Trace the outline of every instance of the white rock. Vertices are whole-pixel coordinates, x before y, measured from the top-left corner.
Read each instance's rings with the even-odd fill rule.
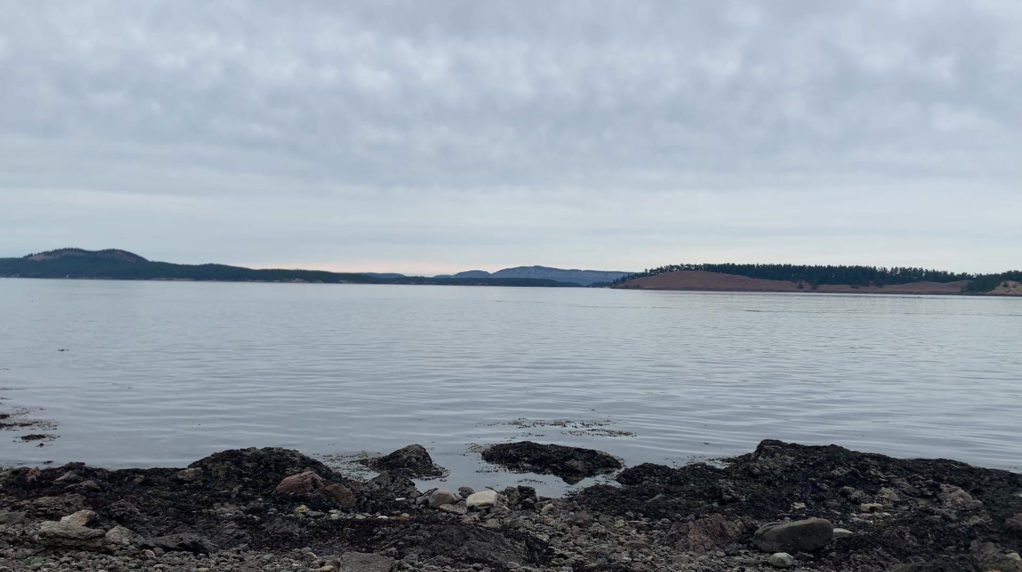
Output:
[[[833,534],[832,538],[836,539],[850,536],[854,534],[853,532],[847,529],[841,528],[833,528]]]
[[[498,492],[491,490],[484,490],[471,494],[466,500],[466,505],[468,509],[476,509],[476,510],[495,506],[498,499]]]
[[[779,552],[771,555],[768,559],[768,563],[774,567],[783,568],[788,568],[794,566],[795,562],[794,558],[790,554],[783,552]]]

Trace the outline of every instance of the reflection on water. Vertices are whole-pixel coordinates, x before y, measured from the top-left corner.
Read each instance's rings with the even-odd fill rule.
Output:
[[[951,457],[981,465],[1020,470],[1022,418],[1017,412],[1022,355],[1016,332],[1022,316],[1022,300],[996,298],[742,293],[684,293],[572,289],[75,281],[0,279],[0,313],[4,318],[0,379],[4,407],[44,408],[33,415],[59,424],[56,441],[25,444],[16,432],[0,433],[0,462],[9,463],[81,460],[104,466],[182,465],[220,449],[248,446],[285,446],[320,455],[388,451],[416,441],[425,445],[457,484],[503,486],[519,476],[487,472],[471,446],[521,438],[600,448],[633,464],[645,461],[674,463],[746,452],[764,437],[827,444],[904,456]]]

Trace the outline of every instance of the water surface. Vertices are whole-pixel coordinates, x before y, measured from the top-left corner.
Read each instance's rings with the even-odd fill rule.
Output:
[[[503,486],[521,477],[484,471],[473,445],[523,439],[602,448],[633,464],[646,461],[676,463],[748,452],[764,437],[845,447],[900,456],[953,458],[984,466],[1019,470],[1022,465],[1022,414],[1022,345],[1016,332],[1022,323],[1022,299],[968,297],[664,292],[569,289],[417,286],[203,283],[0,279],[0,382],[3,411],[30,408],[26,417],[55,421],[58,438],[41,446],[20,441],[21,430],[0,432],[0,464],[81,461],[102,466],[181,466],[220,449],[251,446],[285,446],[315,455],[386,452],[415,441],[424,444],[438,462],[452,470],[452,485]],[[539,479],[543,488],[557,480]]]

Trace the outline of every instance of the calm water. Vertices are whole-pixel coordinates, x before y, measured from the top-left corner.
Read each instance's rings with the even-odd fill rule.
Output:
[[[5,413],[26,407],[23,418],[55,421],[58,438],[42,447],[19,440],[29,429],[0,433],[0,464],[82,461],[103,466],[182,466],[213,451],[244,446],[285,446],[315,455],[385,452],[416,441],[425,445],[439,463],[453,470],[451,485],[502,486],[522,477],[484,471],[473,445],[525,438],[604,449],[632,464],[647,461],[671,463],[748,452],[764,437],[843,446],[901,456],[950,457],[985,466],[1019,470],[1022,465],[1022,340],[1022,299],[906,296],[650,292],[574,289],[133,282],[0,279],[0,405]],[[539,488],[556,488],[557,479],[540,479]]]

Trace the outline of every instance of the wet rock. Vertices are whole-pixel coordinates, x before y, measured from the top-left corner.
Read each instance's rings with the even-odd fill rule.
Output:
[[[817,518],[811,518],[797,521],[768,523],[757,529],[753,537],[753,544],[762,551],[769,552],[811,552],[823,547],[833,538],[833,526],[828,520]]]
[[[367,488],[377,500],[387,501],[399,498],[414,498],[419,496],[414,482],[408,477],[406,473],[398,472],[384,471],[372,479],[367,484]]]
[[[421,478],[425,479],[443,477],[446,473],[446,469],[435,464],[424,447],[418,444],[412,444],[381,457],[369,459],[364,462],[368,467],[378,471],[402,472],[414,478]]]
[[[35,537],[36,541],[43,546],[71,549],[90,550],[101,550],[106,548],[104,531],[73,524],[69,522],[53,521],[44,521],[40,525]]]
[[[466,500],[466,507],[471,510],[478,510],[495,506],[497,503],[499,496],[498,492],[491,490],[485,490],[471,494]]]
[[[449,490],[441,488],[433,491],[428,497],[428,505],[432,508],[437,508],[443,505],[453,504],[459,500],[459,497]]]
[[[337,504],[343,507],[352,507],[358,502],[353,492],[347,487],[338,483],[333,483],[324,487],[324,492],[330,496]]]
[[[285,477],[308,471],[312,471],[325,480],[332,482],[344,481],[325,465],[294,450],[279,448],[249,448],[247,449],[233,449],[213,454],[191,464],[188,468],[201,469],[205,481],[220,490],[231,490],[260,492],[273,490]]]
[[[195,554],[207,554],[216,550],[216,546],[204,537],[194,533],[175,533],[154,538],[150,541],[153,546],[160,548],[166,551],[172,551],[189,552]]]
[[[482,456],[487,462],[500,465],[513,470],[556,475],[569,484],[577,483],[586,477],[614,471],[622,467],[620,461],[607,453],[589,449],[524,441],[520,442],[493,445],[483,451]]]
[[[1006,527],[1015,531],[1022,532],[1022,513],[1019,513],[1007,518],[1005,522]]]
[[[472,494],[476,492],[472,487],[463,486],[458,488],[458,493],[461,498],[466,498]]]
[[[778,552],[771,555],[768,559],[768,564],[778,568],[789,568],[795,565],[795,558],[786,552]]]
[[[275,488],[275,492],[288,494],[303,493],[309,493],[324,488],[324,480],[317,474],[313,471],[306,471],[301,473],[285,477]]]

